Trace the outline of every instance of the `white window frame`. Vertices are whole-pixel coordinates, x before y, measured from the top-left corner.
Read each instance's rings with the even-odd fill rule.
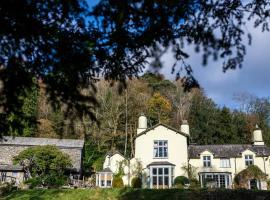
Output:
[[[249,155],[251,154],[247,155],[244,156],[245,160],[245,166],[247,167],[251,165],[254,165],[254,160],[253,155]]]
[[[113,173],[104,172],[100,172],[96,174],[96,186],[100,187],[101,188],[108,188],[112,187],[113,175]],[[104,177],[103,181],[102,179],[101,181],[101,175],[105,176]],[[109,174],[111,178],[108,178]],[[108,184],[109,183],[111,184]]]
[[[153,157],[156,158],[168,158],[168,140],[154,140],[153,145]],[[166,156],[165,154],[166,151]]]
[[[211,156],[209,155],[204,155],[203,158],[203,167],[208,168],[206,167],[211,167]]]
[[[220,158],[220,168],[230,168],[231,167],[230,163],[230,159],[228,158]]]
[[[202,173],[199,175],[200,177],[201,188],[202,187],[206,186],[204,184],[204,179],[207,178],[214,179],[212,180],[216,182],[216,187],[221,188],[223,185],[222,181],[224,181],[224,188],[231,188],[232,183],[232,179],[231,174],[227,173]]]
[[[154,188],[153,181],[155,177],[156,179],[156,188],[154,189],[165,189],[167,188],[165,184],[165,177],[169,178],[168,179],[168,188],[171,188],[173,184],[174,176],[174,166],[168,165],[154,165],[149,167],[150,173],[150,188],[152,189]],[[160,186],[159,182],[159,178],[161,177],[162,179],[162,183]],[[168,169],[168,174],[165,174],[165,168]],[[153,173],[153,169],[156,169],[156,174]],[[161,168],[162,172],[160,175],[159,171]]]

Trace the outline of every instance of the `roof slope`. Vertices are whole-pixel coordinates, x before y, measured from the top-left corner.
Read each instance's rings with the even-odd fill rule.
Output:
[[[248,144],[226,144],[224,145],[189,145],[188,148],[189,158],[199,158],[199,154],[206,150],[212,152],[214,155],[214,157],[240,157],[242,152],[248,149],[249,150],[253,151],[258,156],[270,156],[270,149],[266,146],[256,146]]]
[[[162,123],[159,123],[153,126],[148,128],[142,132],[137,135],[136,138],[144,134],[145,134],[150,131],[154,129],[159,126],[163,126],[173,131],[186,137],[189,137],[189,135],[180,131],[181,130],[178,130],[172,127]]]
[[[58,147],[75,148],[83,148],[84,144],[84,140],[74,139],[61,139],[43,138],[25,137],[16,137],[4,136],[0,141],[0,145],[7,145],[26,146],[33,146],[42,145],[40,146],[47,145],[54,145]]]

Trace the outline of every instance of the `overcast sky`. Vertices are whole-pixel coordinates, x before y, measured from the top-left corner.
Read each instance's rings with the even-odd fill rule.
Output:
[[[201,86],[205,91],[207,96],[212,98],[218,105],[222,106],[224,105],[233,108],[237,108],[237,104],[233,100],[233,96],[240,93],[247,92],[260,97],[270,97],[270,32],[261,33],[260,29],[254,29],[250,24],[248,28],[252,35],[252,45],[247,47],[247,54],[244,61],[242,69],[231,70],[224,73],[222,71],[222,60],[214,61],[209,60],[207,67],[202,67],[202,60],[200,55],[193,53],[192,48],[188,48],[190,51],[190,57],[188,61],[191,65],[193,69],[195,77],[199,82]],[[175,74],[171,75],[171,67],[174,62],[172,55],[169,51],[163,57],[164,65],[161,73],[165,74],[168,79],[175,79]],[[88,0],[91,6],[96,4],[99,0]]]

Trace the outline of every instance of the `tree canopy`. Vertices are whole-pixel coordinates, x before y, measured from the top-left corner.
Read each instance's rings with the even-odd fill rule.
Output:
[[[161,55],[171,46],[175,56],[175,64],[171,70],[176,72],[177,77],[183,76],[185,90],[199,85],[192,75],[192,67],[185,61],[189,56],[185,51],[185,45],[193,43],[196,52],[202,52],[202,60],[205,65],[210,57],[216,59],[220,58],[224,59],[223,70],[234,69],[241,66],[246,51],[244,37],[251,38],[245,27],[246,21],[252,21],[255,27],[260,27],[264,31],[269,30],[268,25],[270,16],[269,11],[270,2],[266,0],[253,0],[245,1],[237,0],[181,1],[177,0],[161,1],[135,0],[124,1],[108,0],[102,0],[92,9],[88,8],[86,0],[71,0],[67,1],[41,0],[34,1],[24,0],[0,1],[0,83],[1,133],[6,132],[10,124],[19,127],[25,126],[26,122],[21,124],[19,118],[27,118],[18,110],[23,106],[22,97],[26,96],[27,90],[41,80],[46,84],[46,91],[54,106],[61,102],[68,106],[67,113],[71,110],[79,110],[78,115],[82,117],[87,115],[94,119],[93,108],[97,105],[93,83],[97,77],[101,76],[108,80],[119,80],[123,82],[128,78],[139,75],[149,62],[153,66],[158,68],[162,66],[160,59]],[[18,120],[7,120],[11,113],[16,113]],[[91,93],[81,93],[82,89],[91,87]],[[184,68],[186,75],[181,74]],[[18,129],[20,133],[22,129]]]
[[[46,146],[37,146],[28,148],[19,153],[14,159],[14,163],[22,165],[26,171],[30,183],[34,186],[57,186],[62,185],[68,180],[64,173],[66,169],[72,167],[71,161],[68,155],[64,153],[58,148],[55,146],[48,145]]]

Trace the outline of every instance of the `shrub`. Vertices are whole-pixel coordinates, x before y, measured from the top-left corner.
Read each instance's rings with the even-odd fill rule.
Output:
[[[134,177],[131,182],[131,186],[134,188],[141,188],[142,186],[142,182],[141,178],[138,177]]]
[[[124,184],[121,176],[114,176],[112,184],[113,189],[114,188],[123,188],[124,186]]]
[[[180,185],[185,186],[183,185],[189,184],[189,179],[187,177],[183,176],[179,176],[174,179],[174,184],[176,185]]]
[[[200,189],[201,188],[200,183],[197,179],[190,179],[190,187],[188,188],[193,189]]]
[[[64,175],[66,169],[72,166],[71,161],[68,155],[64,153],[58,148],[55,146],[47,145],[45,146],[37,146],[28,148],[19,153],[19,155],[14,158],[14,164],[19,164],[24,166],[24,167],[31,176],[31,178],[28,182],[30,185],[30,187],[43,186],[53,187],[57,187],[62,185],[66,182],[68,177]]]
[[[14,186],[14,183],[10,183],[6,182],[1,184],[0,185],[0,197],[8,194],[17,188]]]

